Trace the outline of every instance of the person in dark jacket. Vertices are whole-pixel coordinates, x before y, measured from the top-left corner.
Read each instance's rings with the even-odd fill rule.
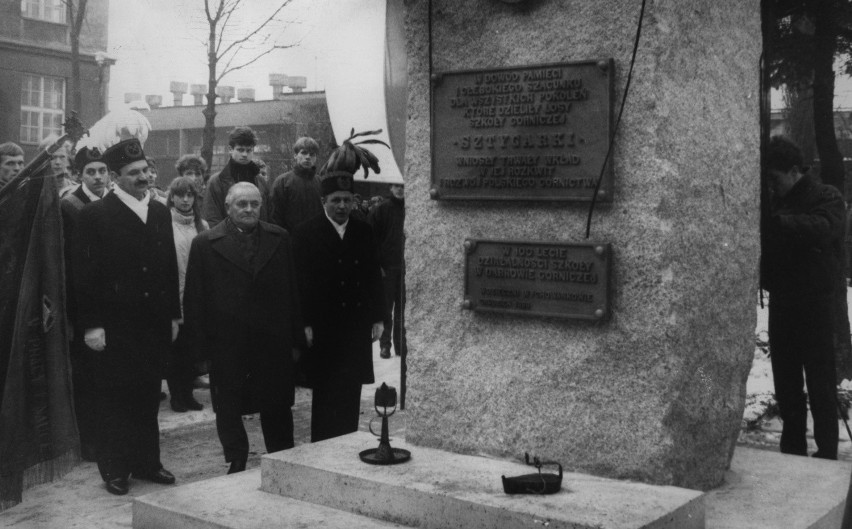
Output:
[[[289,234],[280,227],[259,221],[262,199],[257,186],[244,182],[231,187],[226,198],[228,217],[215,227],[197,236],[192,242],[187,269],[184,296],[185,328],[191,331],[199,355],[209,356],[211,389],[218,433],[231,474],[244,470],[249,451],[248,438],[240,415],[259,411],[267,453],[294,447],[292,406],[294,402],[293,346],[305,341]]]
[[[381,335],[384,315],[384,297],[376,243],[369,224],[349,217],[354,204],[352,175],[357,168],[336,169],[332,166],[322,181],[324,212],[297,226],[294,236],[294,247],[303,311],[310,348],[308,352],[308,375],[313,388],[311,430],[311,441],[315,442],[358,431],[361,385],[373,383],[372,343]]]
[[[272,187],[272,191],[270,221],[292,233],[298,224],[320,214],[323,210],[321,200],[320,180],[316,173],[317,156],[319,151],[319,145],[312,137],[301,137],[294,143],[294,165],[293,170],[278,176]]]
[[[93,382],[90,376],[90,368],[86,365],[85,345],[83,341],[84,329],[77,324],[76,296],[74,290],[74,269],[73,258],[79,212],[87,204],[101,199],[105,194],[109,181],[109,169],[103,161],[99,150],[83,147],[76,153],[74,164],[81,177],[81,185],[61,199],[60,205],[62,214],[66,270],[66,295],[67,313],[73,330],[69,348],[71,357],[75,410],[80,438],[81,457],[87,461],[96,461],[97,424],[96,407],[96,395],[93,391]]]
[[[841,272],[842,245],[844,238],[845,208],[842,196],[834,187],[821,184],[805,170],[800,149],[787,139],[776,136],[770,140],[767,159],[767,177],[772,198],[771,213],[765,228],[764,287],[770,292],[769,329],[772,365],[776,396],[783,424],[780,448],[782,453],[807,455],[806,430],[807,405],[809,400],[814,426],[814,436],[817,446],[814,457],[837,459],[838,421],[836,396],[832,306],[833,286],[838,283]],[[807,398],[801,389],[806,382]]]
[[[21,147],[14,143],[10,142],[0,144],[0,188],[13,179],[24,168],[24,152]]]
[[[404,188],[403,184],[390,184],[390,197],[370,212],[369,220],[379,245],[379,253],[383,276],[383,282],[386,299],[386,314],[384,320],[384,328],[380,341],[382,358],[390,358],[390,349],[392,340],[396,356],[404,355],[404,329],[402,325],[402,319],[405,295],[404,276],[404,223],[405,217]]]
[[[252,159],[252,154],[257,143],[257,138],[253,130],[247,127],[235,127],[229,135],[229,160],[226,166],[218,173],[211,176],[207,184],[202,205],[202,216],[212,228],[228,216],[225,200],[230,187],[239,182],[247,182],[259,188],[263,203],[260,213],[260,220],[266,221],[268,217],[269,186],[268,181],[260,176],[260,168]]]
[[[77,227],[74,271],[77,306],[77,325],[84,330],[85,353],[97,394],[99,423],[97,453],[99,470],[109,492],[119,495],[128,493],[128,476],[164,484],[175,483],[175,477],[164,469],[160,460],[158,415],[163,363],[175,337],[181,315],[178,291],[178,273],[170,213],[165,206],[151,199],[148,190],[148,165],[138,139],[128,139],[115,144],[104,152],[103,157],[115,186],[104,198],[86,205],[80,212]]]

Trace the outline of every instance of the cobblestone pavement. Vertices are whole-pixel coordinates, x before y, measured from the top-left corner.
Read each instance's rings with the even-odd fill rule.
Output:
[[[22,503],[0,514],[0,527],[20,529],[76,528],[85,529],[110,529],[133,526],[131,506],[134,497],[161,490],[164,486],[131,479],[130,494],[120,497],[109,494],[105,490],[95,463],[82,462],[60,480],[24,491]],[[161,432],[161,457],[164,467],[175,474],[178,486],[223,475],[228,467],[224,460],[216,432],[210,401],[209,390],[195,390],[194,397],[205,405],[205,409],[197,412],[176,413],[171,410],[168,400],[162,402],[159,415]],[[399,389],[399,356],[386,360],[379,357],[377,344],[374,350],[374,365],[377,384],[363,387],[361,430],[368,431],[368,424],[375,415],[373,399],[376,386],[384,382]],[[295,441],[297,445],[310,442],[310,428],[311,392],[304,388],[297,388],[296,402],[293,408]],[[246,468],[254,468],[260,465],[260,457],[265,454],[259,418],[255,415],[243,417],[252,450]],[[393,416],[390,423],[392,437],[404,434],[406,412],[400,411]],[[379,430],[378,421],[373,429]]]

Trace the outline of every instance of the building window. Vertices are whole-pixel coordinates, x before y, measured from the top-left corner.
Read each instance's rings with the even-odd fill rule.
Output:
[[[46,77],[24,74],[22,84],[21,111],[21,125],[20,142],[37,144],[51,134],[62,135],[62,125],[64,118],[65,94],[65,80],[61,78]]]
[[[66,24],[66,18],[67,8],[64,0],[22,0],[21,5],[21,12],[23,17],[36,19],[55,23]]]

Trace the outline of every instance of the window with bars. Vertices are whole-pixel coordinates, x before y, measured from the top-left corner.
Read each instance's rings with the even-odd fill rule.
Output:
[[[21,13],[23,17],[30,18],[63,24],[66,24],[66,18],[67,8],[64,0],[21,0]]]
[[[51,134],[62,135],[62,125],[64,118],[65,96],[65,79],[57,78],[25,74],[22,81],[20,142],[36,144]]]

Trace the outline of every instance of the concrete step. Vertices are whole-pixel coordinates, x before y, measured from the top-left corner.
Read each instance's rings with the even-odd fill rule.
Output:
[[[776,452],[739,446],[736,450],[723,485],[706,493],[706,529],[836,529],[841,526],[847,490],[852,472],[852,463],[781,454]]]
[[[406,526],[379,520],[375,520],[347,512],[267,493],[260,490],[260,468],[226,476],[168,489],[136,498],[133,504],[133,528],[138,529],[275,529],[317,528],[378,529],[401,528]]]
[[[704,506],[702,492],[673,487],[662,487],[572,473],[564,474],[562,491],[553,495],[506,495],[502,490],[501,475],[511,476],[535,472],[534,468],[507,461],[453,453],[407,445],[403,439],[392,439],[392,447],[410,450],[413,458],[408,462],[392,466],[376,466],[363,463],[358,456],[359,451],[378,446],[376,438],[366,433],[360,432],[268,455],[262,459],[262,490],[283,496],[316,503],[370,517],[428,529],[460,528],[479,529],[539,527],[557,528],[660,529],[704,529]]]
[[[784,455],[769,451],[737,447],[724,485],[707,493],[565,473],[562,492],[549,496],[508,496],[503,493],[499,476],[529,473],[531,468],[510,462],[410,446],[400,439],[392,439],[392,446],[412,450],[412,460],[401,465],[381,467],[363,464],[357,457],[359,451],[377,446],[374,436],[360,433],[264,456],[261,469],[166,489],[136,499],[133,506],[133,527],[137,529],[234,529],[320,527],[345,529],[402,527],[445,528],[617,528],[796,529],[834,529],[840,526],[852,463]]]

